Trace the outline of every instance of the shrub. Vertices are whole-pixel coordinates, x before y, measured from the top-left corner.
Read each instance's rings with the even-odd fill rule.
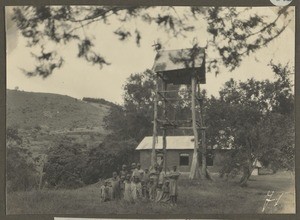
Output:
[[[88,158],[87,165],[83,178],[84,183],[89,184],[97,182],[100,178],[102,179],[107,178],[112,176],[112,172],[120,170],[122,164],[129,164],[134,161],[134,150],[136,145],[136,141],[132,140],[119,140],[115,137],[110,135],[105,138],[105,140],[99,145],[91,148],[89,152]]]
[[[6,161],[7,161],[6,165],[7,175],[7,191],[18,191],[22,190],[23,191],[30,190],[37,187],[38,174],[36,168],[35,164],[32,158],[31,152],[27,149],[22,139],[19,135],[17,129],[7,128],[7,157]]]
[[[82,174],[86,166],[86,153],[82,150],[85,148],[83,145],[76,143],[72,143],[68,138],[60,142],[62,143],[56,145],[49,150],[47,163],[46,161],[44,172],[45,172],[44,180],[47,182],[47,186],[51,188],[75,188],[79,187],[83,185],[82,178]]]

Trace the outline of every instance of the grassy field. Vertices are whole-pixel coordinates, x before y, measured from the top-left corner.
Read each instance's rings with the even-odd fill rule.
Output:
[[[129,204],[122,201],[101,202],[99,192],[99,183],[75,190],[48,190],[11,193],[7,195],[7,214],[141,214],[221,214],[245,214],[262,213],[262,209],[266,195],[269,190],[275,190],[274,198],[278,198],[280,194],[284,192],[276,207],[274,207],[275,202],[270,203],[264,213],[295,213],[295,204],[294,177],[288,172],[281,172],[274,175],[264,175],[251,177],[248,187],[242,188],[237,185],[236,179],[226,181],[215,176],[213,181],[205,181],[191,182],[183,176],[179,182],[179,198],[177,206],[172,206],[165,204],[159,204],[147,201],[143,201],[133,204]]]

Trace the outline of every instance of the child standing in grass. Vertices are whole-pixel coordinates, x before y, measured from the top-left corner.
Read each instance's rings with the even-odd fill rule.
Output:
[[[120,178],[123,176],[124,178],[125,179],[128,173],[127,168],[127,167],[124,163],[122,166],[122,169],[119,174]]]
[[[141,181],[144,175],[144,171],[145,170],[141,169],[141,167],[140,163],[137,163],[137,169],[139,176],[139,178]]]
[[[163,192],[161,201],[166,203],[170,201],[170,193],[169,184],[169,180],[166,180],[165,183],[162,188],[162,192]]]
[[[143,175],[143,181],[147,184],[148,184],[150,177],[149,169],[146,168]]]
[[[110,200],[109,190],[108,181],[106,181],[105,180],[104,185],[101,186],[100,191],[101,197],[101,201],[105,202]]]
[[[147,188],[148,188],[149,194],[149,199],[153,201],[155,200],[156,196],[156,188],[154,184],[154,178],[150,177]]]
[[[131,181],[130,183],[131,175],[129,174],[128,173],[124,182],[124,194],[123,199],[128,202],[131,202],[132,201],[131,190]]]
[[[110,181],[108,181],[108,190],[109,200],[112,201],[113,199],[113,193],[112,182]]]
[[[143,176],[142,180],[144,183],[144,190],[145,198],[148,198],[149,200],[149,188],[148,186],[150,178],[149,170],[146,168]]]
[[[139,178],[136,176],[133,177],[133,182],[131,184],[131,193],[133,201],[136,201],[142,197],[142,187],[140,181],[139,183]]]
[[[177,182],[180,175],[180,174],[177,170],[177,166],[173,166],[173,170],[170,172],[168,176],[170,181],[170,196],[171,202],[172,204],[176,204],[177,203],[178,191],[178,184]]]
[[[113,199],[117,200],[120,199],[120,194],[121,196],[120,189],[120,181],[116,172],[113,172],[113,177],[111,181],[112,189],[112,195]]]
[[[158,178],[158,184],[160,184],[164,185],[165,178],[166,176],[165,172],[164,172],[162,167],[159,167],[158,170],[159,173]]]
[[[141,182],[142,190],[142,194],[143,198],[148,199],[149,199],[149,196],[148,185],[143,179]]]
[[[123,198],[124,196],[125,182],[124,184],[125,178],[125,176],[121,176],[120,181],[120,197]]]
[[[155,202],[160,202],[162,198],[163,194],[162,188],[162,184],[160,183],[159,183],[156,190],[156,195]]]
[[[136,163],[132,163],[131,166],[131,171],[132,179],[133,181],[133,176],[137,175],[138,171],[136,167]]]

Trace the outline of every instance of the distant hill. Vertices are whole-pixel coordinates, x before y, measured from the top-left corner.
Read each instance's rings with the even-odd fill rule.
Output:
[[[17,128],[19,130],[19,134],[25,139],[29,141],[31,151],[38,154],[42,153],[46,153],[46,150],[58,141],[65,138],[70,138],[77,143],[82,143],[88,147],[102,142],[104,138],[109,132],[104,125],[103,119],[109,112],[110,106],[103,104],[90,103],[64,95],[45,93],[28,92],[13,90],[7,90],[7,107],[7,116],[6,114],[7,127]]]
[[[77,128],[98,127],[103,125],[103,119],[107,114],[109,110],[109,105],[100,104],[96,106],[80,100],[64,95],[45,93],[28,92],[12,90],[7,90],[7,126],[16,126],[23,129],[39,126],[43,126],[56,130]]]

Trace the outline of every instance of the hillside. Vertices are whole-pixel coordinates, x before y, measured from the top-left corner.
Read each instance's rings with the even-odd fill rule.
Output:
[[[7,90],[7,126],[17,126],[25,129],[40,126],[56,130],[77,128],[82,127],[98,127],[103,125],[103,119],[110,107],[100,104],[97,106],[93,105],[71,97],[62,95],[45,93],[24,92],[24,91]]]
[[[74,142],[83,143],[87,146],[101,142],[108,132],[105,128],[103,120],[109,111],[109,106],[102,104],[92,104],[68,96],[56,94],[42,93],[28,92],[12,90],[7,90],[7,114],[6,118],[7,122],[7,127],[17,128],[22,138],[29,141],[31,150],[38,154],[43,153],[59,139],[68,137],[74,140]]]

